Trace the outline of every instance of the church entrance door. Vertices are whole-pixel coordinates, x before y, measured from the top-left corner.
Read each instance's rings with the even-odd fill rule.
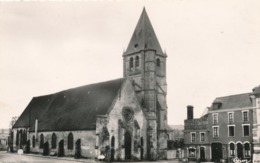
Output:
[[[64,140],[61,140],[59,143],[58,153],[58,157],[63,157],[64,155]]]
[[[131,146],[132,142],[131,144],[132,140],[131,142],[131,136],[129,132],[127,131],[125,134],[125,159],[127,160],[131,159]]]

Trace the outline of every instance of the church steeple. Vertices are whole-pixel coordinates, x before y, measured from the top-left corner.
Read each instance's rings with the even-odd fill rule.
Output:
[[[128,55],[134,53],[139,52],[143,50],[156,50],[157,55],[166,56],[163,52],[160,45],[153,28],[145,9],[144,7],[143,10],[135,29],[131,39],[127,48],[124,54],[124,55]]]

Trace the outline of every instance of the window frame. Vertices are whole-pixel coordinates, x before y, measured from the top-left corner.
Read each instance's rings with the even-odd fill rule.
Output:
[[[243,110],[242,113],[242,122],[249,122],[249,110]],[[247,119],[245,121],[245,113],[247,113],[246,116],[247,114]]]
[[[244,137],[250,137],[250,124],[242,124],[243,136]],[[245,131],[244,127],[247,126],[248,126],[248,135],[245,135]]]
[[[200,132],[200,142],[205,142],[205,132]],[[202,141],[202,134],[204,134],[204,139]]]
[[[236,137],[235,136],[235,125],[228,125],[228,137]],[[234,129],[234,131],[233,136],[230,135],[230,127],[233,127]]]
[[[214,131],[212,133],[213,135],[212,134],[213,138],[218,138],[219,136],[219,126],[212,126],[212,130]],[[217,130],[217,135],[215,135],[215,131],[214,128],[217,128],[216,132]]]
[[[68,137],[68,141],[67,148],[69,150],[73,150],[74,146],[74,137],[72,132],[71,131],[68,135],[67,139]]]
[[[234,155],[235,157],[236,146],[237,145],[233,142],[230,142],[229,145],[229,156],[233,157]],[[231,144],[235,145],[234,146],[234,150],[231,150],[231,146],[230,148]],[[232,151],[234,152],[231,152]],[[233,155],[232,156],[232,154],[233,154]]]
[[[244,148],[244,154],[245,158],[247,158],[251,157],[251,144],[248,142],[246,142],[243,144]],[[246,150],[245,145],[248,144],[249,146],[249,150]],[[248,153],[248,155],[245,154]],[[246,153],[246,151],[247,151],[247,152]]]
[[[229,112],[227,113],[228,115],[228,123],[231,124],[229,123],[234,123],[234,112]],[[233,115],[231,116],[232,118],[231,120],[230,115]]]
[[[129,62],[129,68],[133,68],[134,66],[134,61],[133,57],[130,57]]]
[[[218,124],[218,113],[214,113],[212,114],[213,122],[211,123],[215,124]],[[216,117],[215,118],[215,116],[216,116]],[[215,120],[216,120],[216,121],[215,122]]]
[[[192,132],[190,134],[191,138],[190,141],[193,142],[191,143],[196,142],[196,132]],[[193,140],[193,136],[192,136],[194,133],[194,141]]]

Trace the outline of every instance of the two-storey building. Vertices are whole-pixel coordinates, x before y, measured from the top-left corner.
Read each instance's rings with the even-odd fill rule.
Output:
[[[202,161],[209,160],[210,153],[209,152],[210,147],[209,138],[208,119],[208,115],[206,114],[200,118],[196,119],[193,118],[193,106],[189,105],[188,107],[187,105],[187,118],[184,122],[184,138],[185,148],[184,146],[185,153],[185,157],[189,159],[190,160],[198,160]]]

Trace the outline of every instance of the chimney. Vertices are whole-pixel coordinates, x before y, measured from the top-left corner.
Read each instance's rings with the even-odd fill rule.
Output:
[[[193,119],[193,106],[192,105],[188,105],[187,108],[187,117],[188,121],[189,119]]]

